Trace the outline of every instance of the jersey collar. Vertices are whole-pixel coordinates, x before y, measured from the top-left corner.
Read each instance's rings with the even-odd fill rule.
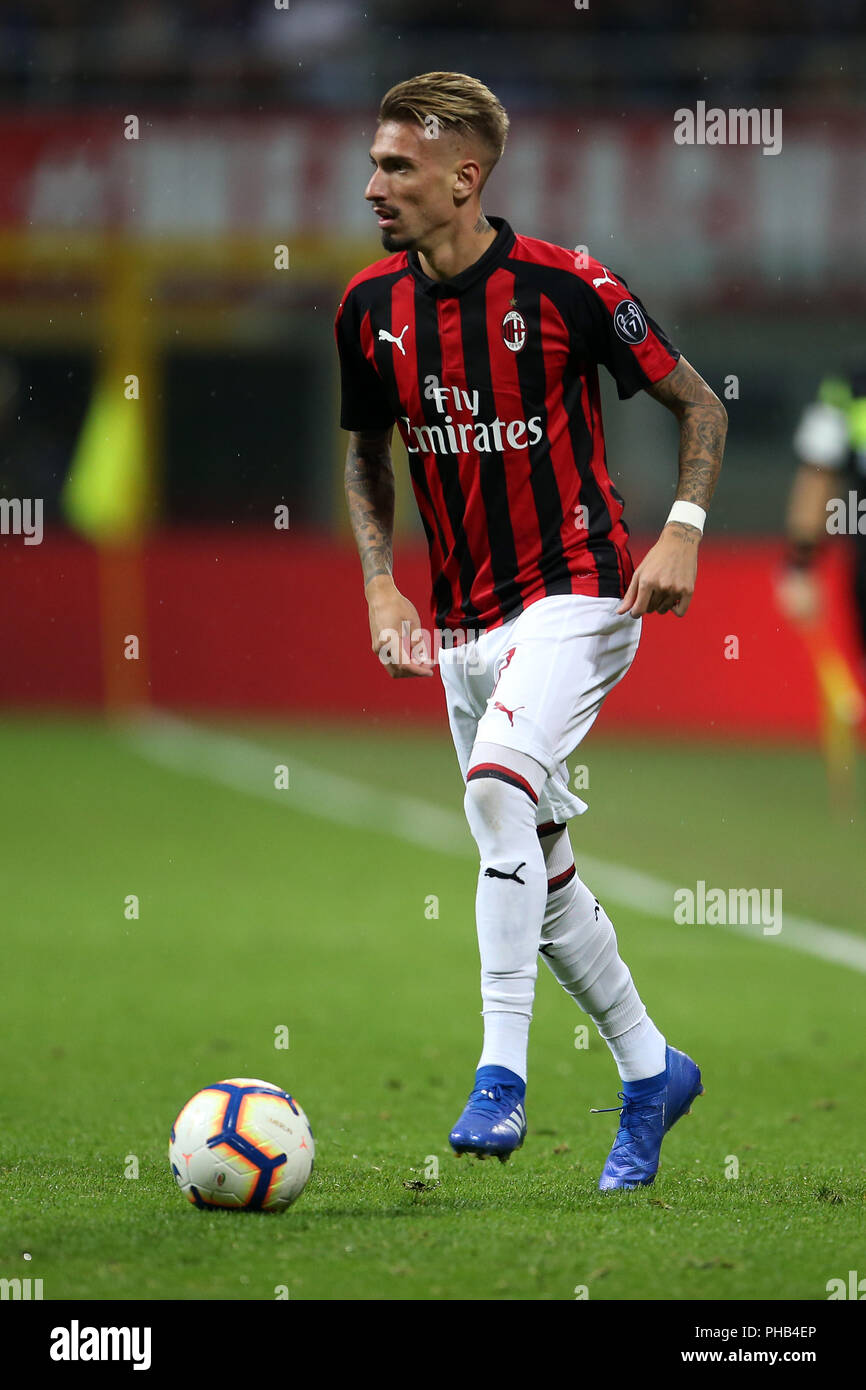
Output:
[[[419,255],[414,251],[408,251],[408,265],[420,290],[434,298],[450,297],[460,294],[479,280],[487,276],[506,258],[515,241],[515,235],[509,224],[503,219],[495,216],[487,216],[487,220],[497,231],[497,236],[484,253],[474,262],[458,275],[449,280],[433,280],[421,270]]]

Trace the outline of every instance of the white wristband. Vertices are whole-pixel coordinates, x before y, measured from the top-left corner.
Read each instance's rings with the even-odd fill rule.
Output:
[[[703,533],[704,524],[706,517],[706,511],[696,504],[687,501],[676,500],[672,507],[666,522],[678,521],[694,527]]]

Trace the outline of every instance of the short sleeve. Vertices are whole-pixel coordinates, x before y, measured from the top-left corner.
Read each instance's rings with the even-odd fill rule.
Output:
[[[642,302],[629,288],[627,282],[605,267],[594,262],[587,278],[575,277],[578,293],[576,308],[576,347],[607,368],[615,381],[620,399],[629,398],[639,390],[653,385],[672,372],[681,354],[657,322],[648,314]]]
[[[387,399],[382,380],[362,349],[357,315],[350,297],[341,303],[335,321],[335,334],[341,374],[341,407],[340,420],[341,428],[353,431],[387,430],[394,423],[396,416]]]

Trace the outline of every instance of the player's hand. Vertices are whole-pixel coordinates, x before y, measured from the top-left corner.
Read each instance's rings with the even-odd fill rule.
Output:
[[[821,598],[820,589],[815,576],[811,571],[797,568],[788,568],[777,577],[775,586],[776,598],[782,613],[793,623],[808,623],[814,621],[819,615],[821,607]]]
[[[669,522],[664,528],[658,542],[652,548],[636,568],[627,592],[616,611],[621,614],[628,612],[636,619],[646,614],[672,612],[681,617],[687,612],[695,587],[697,572],[697,554],[701,533],[698,529],[681,522]]]
[[[404,678],[414,676],[433,676],[436,663],[430,658],[428,641],[417,611],[413,604],[402,595],[388,576],[377,576],[365,587],[368,601],[372,648],[392,678]]]

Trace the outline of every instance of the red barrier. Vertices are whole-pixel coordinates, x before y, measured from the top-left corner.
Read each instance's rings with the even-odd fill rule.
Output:
[[[126,636],[138,635],[153,703],[174,708],[338,717],[389,723],[425,720],[442,726],[445,704],[439,678],[393,681],[372,653],[359,561],[351,544],[308,534],[219,531],[164,532],[150,540],[143,557],[145,622],[134,617],[141,595],[114,593],[104,607],[114,630],[101,632],[98,557],[91,547],[69,535],[48,533],[40,546],[26,547],[20,537],[6,537],[0,550],[0,642],[4,656],[0,673],[0,702],[8,706],[98,707],[117,682]],[[776,612],[771,583],[781,553],[778,543],[747,540],[723,542],[708,538],[701,546],[698,590],[686,619],[653,616],[645,619],[641,647],[630,674],[608,699],[600,726],[708,736],[815,737],[819,709],[812,669],[800,638]],[[846,597],[846,557],[839,546],[829,548],[823,570],[835,628],[850,655],[855,652]],[[429,624],[427,554],[414,549],[398,552],[395,569],[399,585]],[[648,543],[635,539],[632,552],[639,560]],[[115,671],[103,666],[103,642]]]
[[[624,234],[615,267],[627,274],[639,255],[640,283],[657,303],[667,297],[714,300],[728,309],[770,294],[783,313],[819,289],[822,307],[837,301],[849,316],[864,302],[859,256],[866,234],[860,163],[866,120],[857,103],[839,110],[785,110],[785,153],[769,160],[751,143],[676,145],[671,112],[622,115],[579,103],[572,111],[522,113],[509,135],[508,152],[492,178],[488,204],[517,230],[572,247],[585,235],[596,255],[609,241],[608,222],[626,216],[639,189],[641,226]],[[286,242],[292,249],[292,278],[327,271],[345,284],[344,268],[334,269],[334,255],[359,240],[369,248],[368,261],[382,254],[363,193],[374,112],[369,108],[317,114],[298,106],[256,113],[214,109],[173,111],[148,105],[139,140],[121,138],[121,115],[69,107],[0,110],[3,177],[0,181],[0,230],[18,229],[31,244],[45,234],[62,236],[56,269],[71,273],[80,239],[125,231],[141,242],[137,256],[145,255],[149,241],[191,240],[220,255],[232,238],[252,238],[255,246]],[[808,218],[803,213],[803,189],[821,190],[808,200]],[[248,265],[261,267],[260,252]]]

